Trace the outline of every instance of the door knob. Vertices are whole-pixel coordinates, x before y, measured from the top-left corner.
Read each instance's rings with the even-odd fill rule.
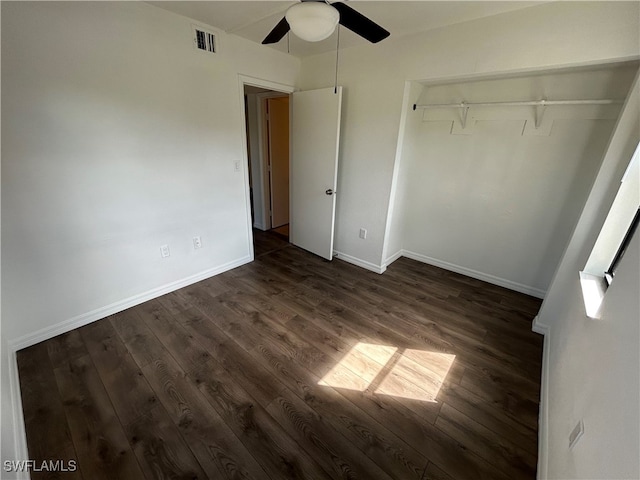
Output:
[[[334,193],[333,189],[327,189],[325,192],[326,195],[330,195],[329,196],[334,194],[335,192]]]

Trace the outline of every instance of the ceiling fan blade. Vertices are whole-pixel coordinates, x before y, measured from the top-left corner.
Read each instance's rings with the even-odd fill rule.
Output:
[[[262,44],[271,44],[276,43],[282,39],[289,31],[290,27],[286,19],[287,18],[283,18],[271,31],[265,38],[262,42]]]
[[[389,32],[374,22],[342,2],[336,2],[331,4],[340,14],[340,18],[339,23],[345,27],[369,41],[373,43],[377,43],[386,38],[391,34]]]

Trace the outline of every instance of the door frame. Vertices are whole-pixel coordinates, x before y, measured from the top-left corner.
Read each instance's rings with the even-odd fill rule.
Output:
[[[245,99],[244,90],[245,85],[268,89],[281,94],[288,95],[297,90],[295,86],[280,83],[241,74],[238,74],[238,88],[240,117],[241,121],[242,161],[243,177],[245,192],[245,202],[247,234],[246,238],[248,245],[248,250],[252,262],[255,258],[253,244],[253,234],[252,232],[253,224],[251,216],[251,197],[249,177],[248,139],[246,129]],[[264,145],[260,140],[259,145],[260,150],[259,155],[261,167],[264,167],[263,154]],[[259,135],[262,128],[260,125],[263,122],[259,122]],[[259,109],[262,102],[259,102]]]

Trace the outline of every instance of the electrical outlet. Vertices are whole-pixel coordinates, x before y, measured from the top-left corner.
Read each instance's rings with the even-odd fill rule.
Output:
[[[162,245],[160,248],[160,250],[162,258],[165,258],[170,256],[170,250],[168,245]]]
[[[195,236],[194,238],[193,236],[193,241],[194,249],[198,249],[202,247],[201,237],[199,236]]]
[[[367,230],[363,228],[360,228],[359,233],[359,238],[362,239],[366,239],[367,237]]]
[[[235,161],[234,166],[234,170],[237,172],[241,171],[241,162],[239,161]]]
[[[569,448],[571,449],[575,446],[579,439],[583,436],[584,432],[584,425],[583,420],[580,420],[571,433],[569,439]]]

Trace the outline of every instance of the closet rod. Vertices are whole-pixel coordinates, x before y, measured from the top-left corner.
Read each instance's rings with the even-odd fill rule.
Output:
[[[624,100],[610,99],[606,99],[602,100],[549,100],[527,101],[501,102],[492,102],[470,103],[463,102],[459,103],[443,104],[437,104],[413,105],[413,110],[420,109],[454,108],[467,108],[475,106],[536,106],[565,105],[599,105],[622,104]]]

